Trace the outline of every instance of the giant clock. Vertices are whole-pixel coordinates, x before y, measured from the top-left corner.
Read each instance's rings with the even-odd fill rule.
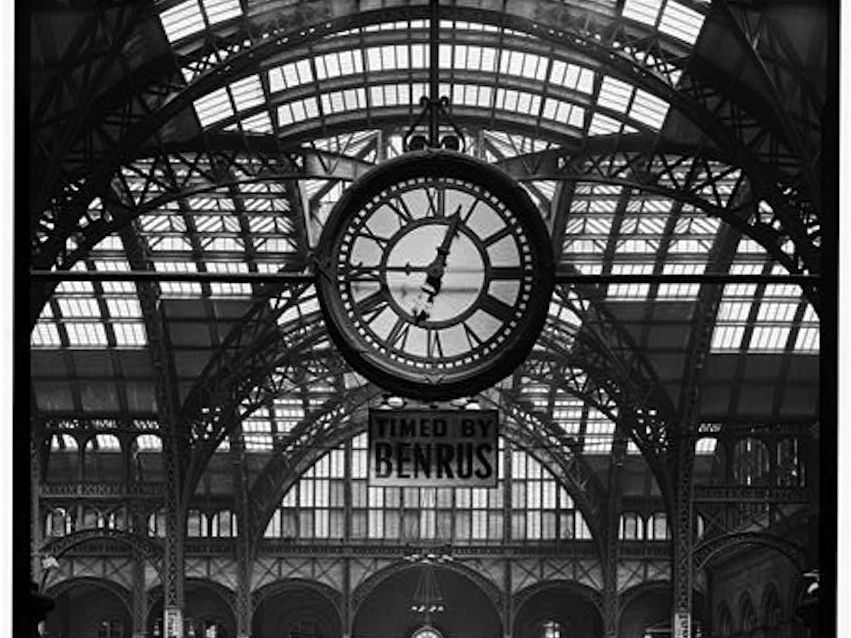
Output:
[[[329,214],[317,248],[317,291],[329,332],[347,361],[359,372],[391,393],[429,401],[473,395],[511,373],[528,355],[543,326],[553,286],[554,266],[549,233],[526,191],[500,170],[466,155],[449,151],[428,150],[404,155],[374,167],[347,190]]]

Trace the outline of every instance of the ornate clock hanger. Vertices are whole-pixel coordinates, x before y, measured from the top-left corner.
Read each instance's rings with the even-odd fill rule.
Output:
[[[331,338],[351,367],[393,394],[431,401],[471,396],[511,373],[529,353],[543,326],[555,276],[550,236],[535,205],[523,188],[498,168],[458,151],[467,148],[460,128],[451,121],[448,97],[439,97],[439,2],[431,0],[429,94],[421,99],[423,109],[404,136],[405,153],[374,167],[350,186],[335,205],[324,226],[316,250],[317,294]],[[441,137],[441,125],[452,130]]]
[[[420,102],[423,108],[417,120],[413,123],[404,136],[404,148],[408,151],[421,150],[425,148],[442,148],[464,152],[466,148],[466,142],[462,131],[452,120],[448,107],[450,103],[449,96],[439,97],[439,35],[440,21],[439,0],[430,0],[429,59],[429,95],[421,97]],[[440,137],[440,125],[442,119],[453,129],[455,134]],[[417,132],[427,120],[427,137]]]

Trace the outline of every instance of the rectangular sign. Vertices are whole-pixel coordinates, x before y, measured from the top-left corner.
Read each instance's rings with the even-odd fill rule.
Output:
[[[673,638],[691,638],[691,616],[689,612],[675,612],[673,619]]]
[[[394,410],[374,409],[369,412],[368,444],[369,448],[369,482],[370,486],[433,487],[495,487],[497,483],[497,458],[498,410]]]

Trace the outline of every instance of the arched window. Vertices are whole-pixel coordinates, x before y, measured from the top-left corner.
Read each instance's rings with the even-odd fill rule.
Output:
[[[134,439],[131,448],[131,458],[132,470],[135,476],[136,480],[157,482],[165,480],[163,464],[162,439],[157,434],[141,434]]]
[[[150,514],[148,518],[148,533],[150,536],[165,537],[166,533],[166,509],[161,509],[158,511]]]
[[[58,507],[50,510],[47,515],[45,521],[45,535],[57,537],[66,535],[72,533],[75,527],[73,517],[69,511],[62,507]]]
[[[694,530],[695,540],[699,541],[702,539],[706,531],[706,524],[705,520],[701,515],[697,514],[694,521]]]
[[[780,603],[780,599],[774,586],[769,584],[764,598],[763,611],[763,620],[765,638],[779,638],[782,619],[782,609]]]
[[[732,636],[733,626],[732,616],[726,604],[722,603],[719,611],[717,636],[720,638],[729,638]]]
[[[97,638],[124,638],[125,634],[124,627],[124,623],[118,619],[101,619],[97,625]]]
[[[620,519],[620,524],[619,539],[624,540],[642,540],[644,537],[644,522],[642,518],[639,514],[632,512],[622,513]]]
[[[235,514],[227,509],[216,513],[210,520],[211,537],[235,537],[238,535],[237,526],[237,519]]]
[[[757,626],[757,617],[752,603],[749,596],[745,594],[740,604],[740,632],[743,637],[749,637],[756,628]]]
[[[187,638],[228,638],[224,622],[220,619],[207,617],[199,619],[188,618],[184,619],[184,636]]]
[[[733,477],[735,482],[740,485],[763,485],[768,482],[769,472],[769,456],[767,446],[760,440],[750,437],[737,442],[734,448],[733,459]]]
[[[187,517],[186,530],[187,537],[208,537],[208,520],[206,514],[198,510],[190,510]]]
[[[792,438],[782,440],[778,443],[776,451],[776,476],[777,484],[781,486],[791,486],[793,487],[805,485],[805,476],[803,460],[798,439]]]
[[[667,514],[664,512],[655,512],[648,518],[647,533],[647,540],[670,540],[671,537],[668,523]]]
[[[541,623],[540,627],[539,638],[567,638],[566,634],[563,632],[562,625],[555,621],[548,620]]]
[[[717,437],[711,436],[699,438],[695,443],[695,455],[693,468],[694,480],[696,484],[718,484],[724,481],[724,463],[723,446],[719,445]]]
[[[123,464],[120,439],[113,434],[98,434],[88,439],[84,449],[84,470],[86,480],[93,481],[99,480],[114,481],[123,480]]]

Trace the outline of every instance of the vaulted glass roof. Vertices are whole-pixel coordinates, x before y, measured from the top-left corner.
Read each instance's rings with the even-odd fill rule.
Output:
[[[144,282],[75,279],[61,282],[36,310],[31,340],[35,412],[55,427],[51,447],[74,450],[76,433],[100,419],[115,419],[108,433],[131,432],[141,449],[158,449],[158,421],[168,408],[186,424],[191,449],[224,460],[244,448],[258,481],[276,453],[308,467],[320,462],[319,450],[337,448],[342,426],[362,426],[366,408],[380,406],[385,394],[350,369],[328,339],[311,279],[317,271],[312,256],[328,215],[347,187],[375,164],[403,153],[429,90],[429,20],[426,5],[390,2],[379,12],[348,15],[336,8],[320,21],[306,23],[290,4],[260,0],[188,0],[156,3],[157,57],[140,61],[139,90],[96,113],[103,129],[88,148],[97,171],[81,168],[77,151],[61,172],[67,177],[33,221],[34,254],[42,268],[94,274],[141,271],[174,276],[171,280]],[[795,401],[750,397],[698,406],[697,419],[715,423],[745,414],[758,421],[811,417],[817,412],[819,327],[816,296],[789,276],[810,274],[821,226],[812,221],[791,144],[770,121],[743,119],[749,108],[698,63],[715,54],[702,39],[714,8],[701,0],[551,1],[542,2],[558,19],[550,23],[496,3],[446,3],[438,28],[439,95],[449,99],[440,135],[462,135],[463,151],[502,168],[526,188],[551,234],[561,280],[550,303],[546,326],[527,363],[474,401],[502,409],[512,426],[535,434],[538,447],[589,462],[587,472],[602,478],[610,456],[624,452],[636,462],[650,442],[667,445],[655,426],[676,427],[693,383],[728,389],[754,379],[780,394],[795,385]],[[61,218],[56,202],[86,199],[78,218]],[[104,140],[118,120],[128,127],[114,145]],[[298,276],[282,284],[252,276],[276,273]],[[624,438],[617,423],[629,417],[640,423]],[[164,67],[156,82],[145,75],[152,60]],[[706,441],[697,454],[713,454],[713,443]],[[112,443],[95,437],[98,451]]]

